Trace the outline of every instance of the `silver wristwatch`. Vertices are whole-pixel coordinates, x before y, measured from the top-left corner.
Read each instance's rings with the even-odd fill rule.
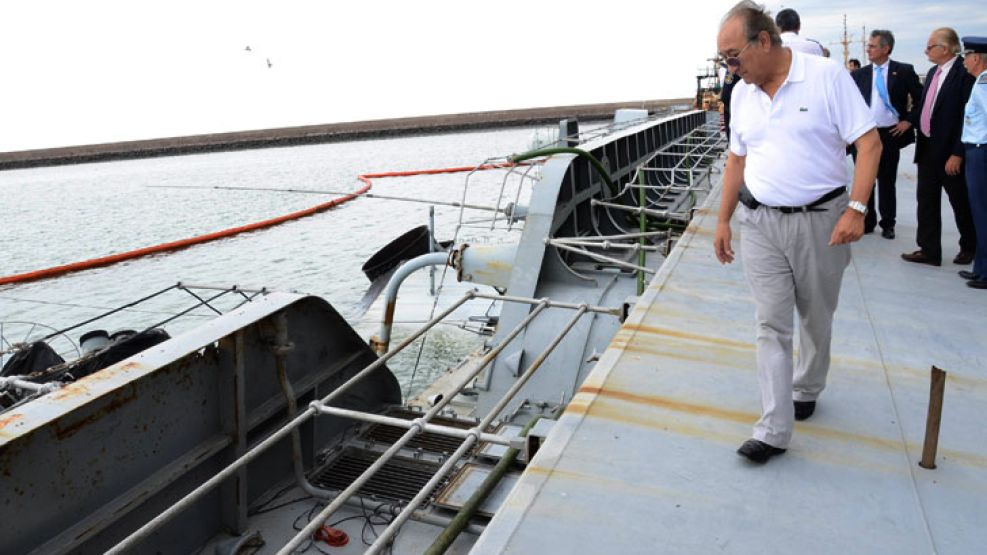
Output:
[[[848,207],[858,212],[863,215],[867,215],[868,209],[865,204],[855,200],[851,200],[848,204]]]

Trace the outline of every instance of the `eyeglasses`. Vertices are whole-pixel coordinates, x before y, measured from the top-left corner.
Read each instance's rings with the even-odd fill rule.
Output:
[[[741,64],[740,55],[755,42],[751,41],[734,56],[725,57],[724,62],[729,68],[736,69],[740,67]]]
[[[937,47],[941,47],[945,48],[945,45],[941,44],[934,44],[932,45],[927,45],[925,48],[925,52],[929,52],[935,48]]]

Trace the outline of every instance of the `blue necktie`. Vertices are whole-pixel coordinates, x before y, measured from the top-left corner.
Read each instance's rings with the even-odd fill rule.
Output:
[[[878,93],[885,106],[896,117],[898,117],[898,112],[891,106],[889,99],[886,85],[883,74],[883,68],[880,66],[874,66],[875,74],[875,82]]]

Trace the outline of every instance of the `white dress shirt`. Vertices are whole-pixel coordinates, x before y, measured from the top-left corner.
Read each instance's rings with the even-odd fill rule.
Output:
[[[940,66],[940,74],[937,82],[935,91],[929,91],[933,93],[931,108],[933,110],[942,86],[948,75],[950,70],[955,64],[957,58],[953,57],[948,61]],[[924,136],[929,137],[922,130],[921,124],[919,127],[919,132]],[[923,106],[920,110],[924,110],[924,101]],[[928,77],[930,80],[932,77]]]
[[[941,70],[934,97],[933,98],[934,102],[936,100],[944,82],[948,75],[950,70],[954,66],[957,59],[955,56],[948,61],[940,66]]]
[[[801,37],[797,34],[793,32],[782,32],[780,35],[784,46],[796,51],[819,56],[823,56],[823,52],[819,43]]]
[[[870,112],[878,127],[887,127],[896,125],[899,121],[899,117],[887,108],[880,96],[877,86],[877,68],[880,67],[883,77],[885,89],[888,93],[888,98],[890,103],[890,92],[887,88],[889,77],[889,66],[890,60],[888,60],[880,66],[873,64],[872,87],[870,105]]]

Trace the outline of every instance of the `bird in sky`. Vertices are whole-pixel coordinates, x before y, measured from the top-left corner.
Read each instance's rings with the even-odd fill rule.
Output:
[[[269,58],[266,59],[267,67],[270,68],[271,68],[273,64],[272,63]]]
[[[245,51],[249,52],[253,50],[251,48],[248,44],[245,48]]]

